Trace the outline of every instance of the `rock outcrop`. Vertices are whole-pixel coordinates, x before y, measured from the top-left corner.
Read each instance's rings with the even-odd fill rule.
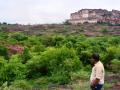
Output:
[[[73,24],[84,23],[105,23],[116,24],[120,24],[120,11],[116,10],[109,11],[104,9],[83,9],[79,11],[71,14],[69,21],[69,22]]]

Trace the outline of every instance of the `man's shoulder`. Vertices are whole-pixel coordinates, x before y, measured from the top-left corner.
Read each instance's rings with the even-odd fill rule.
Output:
[[[96,66],[98,65],[102,65],[104,64],[100,61],[99,60],[96,64]]]
[[[104,67],[102,62],[100,61],[94,66],[97,68],[99,68]]]

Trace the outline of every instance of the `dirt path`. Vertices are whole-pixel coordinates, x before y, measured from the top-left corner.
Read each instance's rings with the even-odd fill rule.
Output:
[[[117,82],[113,87],[112,89],[108,89],[111,90],[120,90],[120,82]]]
[[[116,83],[111,87],[113,88],[105,89],[106,90],[120,90],[120,76],[118,75],[111,75],[106,77],[106,81],[111,82],[111,81],[115,81]]]

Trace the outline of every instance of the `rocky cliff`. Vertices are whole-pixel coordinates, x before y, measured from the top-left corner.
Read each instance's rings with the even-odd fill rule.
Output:
[[[116,10],[109,11],[104,9],[84,9],[80,10],[77,12],[71,14],[69,22],[73,24],[84,23],[107,23],[116,24],[120,24],[120,11]]]

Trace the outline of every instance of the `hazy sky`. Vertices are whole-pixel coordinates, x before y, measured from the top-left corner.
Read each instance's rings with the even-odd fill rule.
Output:
[[[89,8],[94,9],[94,8],[98,9],[101,8],[110,10],[115,9],[120,10],[120,0],[0,0],[0,22],[16,23],[25,24],[31,24],[54,23],[60,23],[64,21],[65,19],[69,19],[70,13],[72,13],[81,9],[85,8]]]

